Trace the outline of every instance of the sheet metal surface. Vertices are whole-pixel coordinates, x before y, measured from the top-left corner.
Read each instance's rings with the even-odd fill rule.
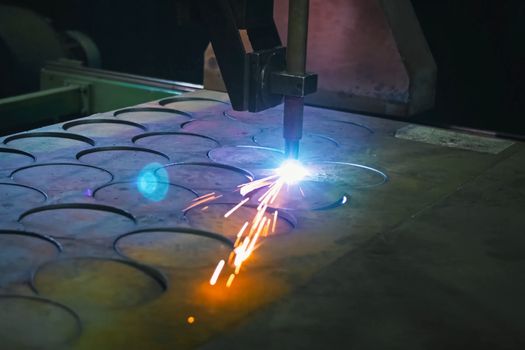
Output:
[[[227,221],[221,216],[240,198],[234,191],[238,184],[266,175],[281,159],[281,108],[254,115],[232,112],[224,94],[202,91],[188,98],[157,101],[124,110],[105,113],[1,139],[0,160],[0,241],[2,248],[0,256],[0,321],[8,331],[0,331],[0,338],[15,347],[25,348],[37,344],[45,348],[104,349],[167,349],[193,347],[207,343],[241,325],[249,323],[252,315],[271,303],[294,295],[295,291],[342,256],[438,201],[521,145],[512,146],[504,155],[491,155],[396,139],[393,133],[405,124],[315,108],[306,108],[302,158],[316,171],[310,188],[312,206],[290,200],[275,204],[284,209],[275,236],[269,237],[246,263],[242,272],[229,290],[223,284],[212,287],[208,282],[218,260],[227,257],[239,226],[253,214],[253,209],[245,207]],[[153,200],[139,191],[141,174],[152,165],[165,171],[167,191],[163,200]],[[184,214],[182,210],[192,199],[212,191],[225,195],[206,211],[196,208]],[[349,198],[345,205],[317,211],[325,203],[336,202],[345,195]],[[250,342],[246,338],[238,345],[230,339],[229,346],[242,347]],[[51,325],[45,332],[27,330]]]

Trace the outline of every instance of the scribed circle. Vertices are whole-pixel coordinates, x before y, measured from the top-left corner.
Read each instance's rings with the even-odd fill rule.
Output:
[[[14,180],[20,183],[44,189],[44,191],[51,194],[57,192],[62,193],[75,190],[82,191],[91,191],[96,187],[101,186],[112,181],[113,177],[112,173],[102,168],[90,165],[75,163],[42,163],[19,168],[13,171],[9,176]]]
[[[170,182],[194,189],[226,189],[233,190],[239,185],[253,180],[254,176],[248,171],[240,168],[225,164],[206,162],[188,162],[184,163],[175,163],[169,164],[163,167],[168,173]]]
[[[16,147],[22,148],[26,151],[31,152],[46,153],[54,152],[65,149],[80,147],[79,143],[83,144],[87,144],[91,146],[95,146],[95,141],[90,138],[77,134],[62,132],[27,132],[29,133],[18,134],[7,137],[2,143],[7,144],[14,143],[20,145]],[[48,139],[44,143],[42,139]]]
[[[223,216],[238,203],[212,202],[214,203],[204,204],[190,209],[185,212],[186,217],[192,226],[202,230],[215,232],[231,239],[235,239],[237,234],[244,224],[251,221],[257,213],[256,205],[244,205],[231,214],[227,219]],[[278,218],[275,231],[269,235],[275,235],[286,234],[292,231],[296,225],[296,221],[295,217],[283,210],[278,210]],[[273,219],[276,208],[268,208],[265,216],[267,220]]]
[[[45,202],[47,199],[47,195],[42,191],[36,188],[30,186],[18,184],[10,183],[0,183],[0,206],[5,210],[22,205],[23,206],[32,205],[32,204]]]
[[[36,161],[36,157],[29,153],[16,149],[6,148],[0,147],[0,169],[8,169],[15,168],[20,166],[22,162],[28,162],[25,164],[30,164]]]
[[[66,203],[64,204],[55,204],[38,207],[29,210],[21,214],[18,219],[25,227],[37,231],[45,232],[54,237],[80,236],[97,237],[105,237],[109,235],[117,235],[130,230],[136,224],[136,220],[134,216],[128,212],[118,208],[106,205],[86,203]]]
[[[221,105],[225,105],[230,106],[227,102],[215,99],[202,97],[180,96],[175,96],[164,99],[158,102],[162,106],[168,106],[175,105],[177,109],[194,112],[203,112],[207,109],[212,108],[216,108]]]
[[[15,140],[23,139],[28,138],[38,138],[42,137],[59,138],[69,139],[87,143],[93,146],[95,145],[95,141],[85,136],[72,133],[58,132],[30,132],[26,133],[18,134],[7,137],[2,143],[7,144]]]
[[[242,146],[227,146],[213,149],[208,152],[208,157],[212,160],[217,162],[245,168],[262,168],[266,169],[271,168],[278,168],[285,159],[284,153],[277,149],[258,146]]]
[[[2,346],[6,349],[18,349],[22,348],[39,349],[54,349],[61,348],[69,344],[81,334],[81,324],[79,316],[72,310],[66,306],[44,298],[20,295],[0,295],[0,339],[2,339]]]
[[[77,153],[76,158],[86,163],[109,167],[113,169],[139,169],[147,164],[157,162],[162,162],[166,160],[170,160],[169,156],[161,152],[147,148],[127,146],[107,146],[88,149]]]
[[[64,124],[62,128],[67,131],[73,128],[78,129],[78,133],[88,134],[92,137],[106,137],[117,136],[131,132],[136,133],[139,128],[142,132],[148,129],[144,126],[134,122],[117,119],[83,119],[79,120],[73,121]]]
[[[0,229],[0,245],[3,251],[0,261],[0,287],[5,286],[17,282],[26,282],[30,271],[42,263],[55,257],[62,251],[62,247],[60,243],[54,239],[48,236],[36,233],[24,231]]]
[[[32,288],[38,293],[82,309],[95,307],[108,308],[115,308],[130,307],[142,304],[159,297],[168,287],[167,280],[161,272],[154,268],[127,260],[93,257],[77,257],[54,260],[40,266],[34,271],[31,281]]]
[[[191,114],[181,111],[168,108],[150,107],[135,107],[133,108],[128,108],[120,110],[114,112],[114,116],[120,119],[130,120],[137,123],[146,124],[168,122],[172,122],[174,121],[180,124],[184,122],[192,119]]]
[[[279,193],[274,202],[270,203],[272,207],[277,209],[296,210],[323,210],[335,208],[346,204],[350,198],[339,186],[326,182],[320,182],[304,180],[296,184],[285,184]],[[257,204],[259,199],[268,189],[264,188],[249,194],[251,198],[251,203]]]
[[[133,231],[125,234],[117,238],[114,242],[114,248],[121,256],[135,260],[147,264],[177,268],[189,269],[202,268],[212,268],[219,260],[227,258],[233,247],[233,243],[228,239],[221,235],[210,232],[187,228],[165,228],[151,228]]]
[[[226,110],[223,114],[226,118],[249,124],[264,125],[268,126],[271,125],[276,125],[282,123],[283,113],[283,108],[275,107],[270,109],[259,112],[253,113],[244,111]]]
[[[109,204],[129,209],[136,209],[141,207],[157,211],[169,210],[170,211],[179,211],[185,207],[191,200],[197,197],[197,193],[190,189],[179,185],[168,183],[160,183],[167,187],[166,197],[158,200],[155,197],[153,200],[139,190],[136,182],[114,182],[97,188],[93,193],[94,198]]]
[[[315,162],[307,164],[314,179],[314,181],[327,182],[336,184],[340,184],[349,188],[354,189],[368,188],[382,185],[388,181],[388,175],[384,172],[375,168],[368,166],[354,163],[342,162],[322,161],[324,162]]]
[[[149,148],[158,150],[166,154],[169,154],[175,152],[186,152],[190,151],[192,152],[207,151],[220,145],[219,141],[207,136],[199,134],[184,132],[152,132],[138,135],[132,138],[132,142]]]
[[[300,143],[300,152],[301,158],[324,157],[332,156],[338,152],[339,148],[339,143],[331,137],[324,135],[312,133],[305,133]],[[260,146],[279,149],[284,149],[284,140],[281,129],[267,129],[252,137],[252,139],[255,143]]]
[[[324,120],[320,123],[313,123],[313,127],[321,131],[321,133],[334,137],[342,136],[349,137],[354,137],[359,134],[368,135],[374,134],[376,132],[374,130],[366,125],[359,123],[351,121],[346,120],[328,119],[329,120]]]
[[[259,128],[255,126],[240,122],[235,122],[224,118],[222,119],[205,119],[189,121],[182,124],[181,127],[185,130],[196,133],[203,134],[216,138],[229,139],[233,137],[237,138],[246,137],[250,137],[260,132]]]

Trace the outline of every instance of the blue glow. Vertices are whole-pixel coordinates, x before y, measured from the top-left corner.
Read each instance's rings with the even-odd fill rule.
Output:
[[[168,176],[167,172],[160,163],[151,163],[144,167],[139,174],[136,182],[138,191],[140,192],[142,196],[149,200],[156,202],[162,201],[166,196],[169,190]]]
[[[292,185],[297,183],[301,181],[305,177],[309,175],[309,171],[297,160],[293,159],[286,159],[276,171],[277,175],[278,175],[288,184]]]

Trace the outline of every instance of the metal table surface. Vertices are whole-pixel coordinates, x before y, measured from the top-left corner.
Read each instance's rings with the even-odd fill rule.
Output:
[[[254,348],[355,348],[364,349],[521,348],[524,344],[525,317],[523,311],[525,244],[525,150],[521,143],[466,136],[385,120],[329,110],[307,107],[305,114],[305,132],[301,156],[313,171],[303,185],[305,198],[299,202],[292,194],[274,205],[280,214],[275,234],[268,236],[245,264],[229,289],[223,275],[213,287],[208,283],[218,261],[227,258],[240,225],[254,214],[253,204],[243,207],[226,220],[223,216],[239,199],[237,185],[265,176],[282,160],[281,107],[254,115],[231,111],[225,94],[201,91],[0,138],[0,338],[3,348],[95,349]],[[223,196],[215,201],[183,211],[195,198],[213,192]]]

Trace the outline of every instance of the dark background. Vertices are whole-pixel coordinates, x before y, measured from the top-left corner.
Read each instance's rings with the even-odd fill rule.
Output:
[[[418,116],[420,121],[442,125],[457,125],[525,136],[525,0],[440,0],[412,0],[423,30],[426,36],[438,67],[438,79],[436,109]],[[155,0],[136,2],[127,1],[85,0],[20,0],[2,2],[30,8],[50,18],[58,30],[73,29],[85,32],[95,41],[101,51],[103,68],[161,78],[202,83],[203,51],[207,43],[207,36],[203,26],[198,23],[180,22],[181,13],[175,0]]]

